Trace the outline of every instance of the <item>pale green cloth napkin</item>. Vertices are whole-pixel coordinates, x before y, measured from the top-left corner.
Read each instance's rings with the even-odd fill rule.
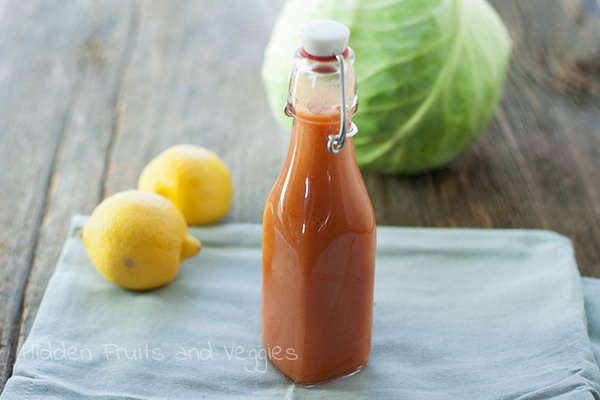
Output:
[[[600,377],[587,331],[582,287],[568,238],[546,231],[383,228],[378,230],[378,245],[372,355],[367,369],[353,377],[311,389],[298,389],[266,362],[260,339],[261,226],[248,224],[227,224],[191,230],[205,244],[201,255],[185,262],[178,277],[163,289],[142,293],[123,290],[104,280],[90,265],[78,233],[84,217],[77,217],[32,329],[18,357],[13,376],[8,382],[1,399],[273,399],[591,399],[599,399]],[[597,295],[588,298],[588,307],[596,320],[589,323],[595,335],[600,329],[600,286],[591,279],[585,287]]]

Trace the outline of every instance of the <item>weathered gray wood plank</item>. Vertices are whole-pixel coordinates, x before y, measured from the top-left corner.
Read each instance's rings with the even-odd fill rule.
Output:
[[[115,0],[90,4],[90,30],[82,33],[82,42],[75,55],[79,72],[77,79],[77,92],[71,103],[54,167],[52,181],[47,194],[47,203],[34,254],[34,260],[28,280],[23,303],[23,314],[19,331],[19,347],[29,331],[45,289],[65,239],[70,218],[75,213],[90,213],[102,197],[102,185],[106,172],[106,160],[114,132],[116,105],[119,97],[123,74],[130,61],[130,55],[138,36],[138,17],[135,4]]]
[[[126,51],[123,39],[127,37],[130,21],[127,4],[121,1],[103,2],[63,2],[51,1],[29,2],[11,1],[2,3],[4,12],[0,27],[0,155],[2,161],[0,209],[0,331],[0,383],[4,383],[12,368],[21,324],[27,332],[63,242],[71,213],[89,210],[98,200],[104,162],[113,120],[114,84],[119,66]]]
[[[51,183],[51,172],[56,161],[57,150],[74,90],[73,81],[67,77],[75,72],[74,64],[64,62],[63,57],[74,51],[75,43],[67,38],[81,28],[81,18],[75,14],[82,10],[75,8],[71,10],[61,9],[69,18],[60,27],[50,22],[56,17],[53,11],[32,2],[3,2],[0,29],[0,87],[0,135],[0,159],[2,163],[0,209],[0,324],[0,374],[3,382],[14,358],[15,341],[21,315],[21,306],[24,288],[33,258],[33,251],[38,238],[38,230],[45,212],[47,190]],[[45,35],[49,38],[42,43],[40,37]]]
[[[139,42],[134,52],[131,67],[126,71],[119,111],[119,121],[115,143],[110,156],[110,171],[106,184],[107,194],[136,186],[139,173],[149,160],[168,146],[180,143],[192,143],[207,147],[221,155],[231,169],[234,186],[234,206],[229,218],[241,221],[260,221],[263,203],[282,162],[289,138],[279,128],[270,114],[263,91],[260,70],[264,48],[279,6],[268,1],[255,2],[229,1],[227,7],[217,2],[200,2],[147,4],[144,15],[149,21],[147,29],[141,24],[142,36],[149,39]]]

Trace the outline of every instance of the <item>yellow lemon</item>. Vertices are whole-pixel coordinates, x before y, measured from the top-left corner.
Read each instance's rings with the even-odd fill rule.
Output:
[[[140,190],[151,191],[159,194],[171,200],[184,215],[188,225],[201,225],[214,223],[226,215],[231,206],[233,189],[229,171],[225,163],[214,153],[204,148],[191,145],[178,145],[167,149],[160,154],[145,167],[140,176],[138,186]]]
[[[184,217],[171,201],[157,194],[136,190],[128,190],[109,197],[98,205],[84,226],[82,232],[82,238],[92,264],[104,277],[118,285],[132,290],[146,290],[161,286],[171,281],[176,275],[183,259],[196,255],[200,251],[201,243],[189,234]]]

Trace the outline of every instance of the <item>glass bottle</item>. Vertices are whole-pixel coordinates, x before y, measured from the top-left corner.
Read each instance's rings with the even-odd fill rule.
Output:
[[[349,32],[345,26],[333,21],[318,21],[307,26],[303,33],[302,47],[296,51],[290,83],[286,114],[293,118],[291,142],[283,168],[271,191],[265,206],[263,222],[263,341],[269,359],[280,371],[297,384],[310,385],[346,376],[361,370],[366,364],[370,353],[376,235],[376,225],[372,205],[356,161],[351,135],[357,129],[350,121],[357,108],[356,80],[353,67],[354,53],[347,46]],[[340,74],[344,77],[345,117],[342,110]],[[347,138],[341,140],[341,122],[345,125]],[[343,72],[339,61],[343,60]]]

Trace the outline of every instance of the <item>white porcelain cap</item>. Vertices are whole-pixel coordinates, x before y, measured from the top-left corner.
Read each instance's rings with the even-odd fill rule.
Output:
[[[350,34],[348,27],[340,22],[329,20],[318,20],[312,22],[305,26],[302,32],[301,39],[302,46],[305,51],[311,55],[318,57],[329,57],[333,55],[339,55],[345,50],[348,45]]]

